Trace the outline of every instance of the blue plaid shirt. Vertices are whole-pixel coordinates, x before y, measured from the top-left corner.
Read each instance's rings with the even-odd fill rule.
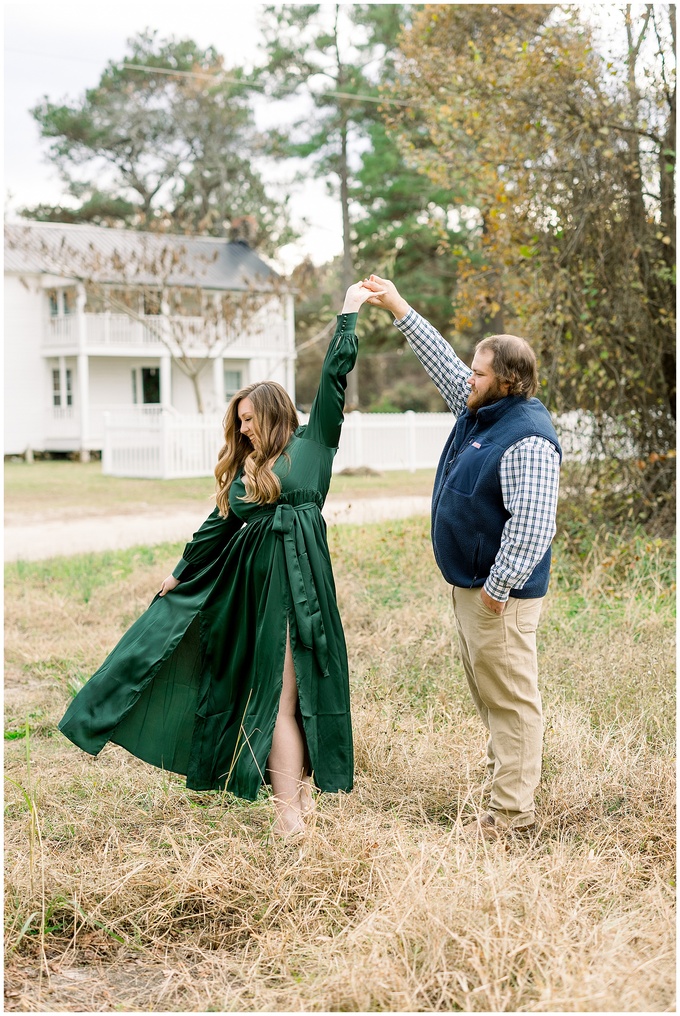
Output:
[[[500,547],[484,587],[490,597],[500,602],[507,601],[511,589],[523,587],[534,569],[547,551],[556,532],[555,521],[558,497],[560,458],[553,444],[544,438],[532,436],[523,439],[508,448],[500,460],[500,482],[504,506],[510,515],[504,527]],[[406,315],[393,323],[404,335],[452,412],[458,416],[465,409],[470,388],[467,382],[473,371],[454,353],[450,345],[433,326],[412,308]]]

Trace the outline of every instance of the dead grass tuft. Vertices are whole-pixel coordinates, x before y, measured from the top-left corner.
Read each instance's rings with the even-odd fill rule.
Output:
[[[124,554],[84,594],[79,580],[8,568],[6,744],[6,1009],[10,1011],[667,1011],[673,1008],[675,844],[673,715],[672,602],[657,582],[631,571],[627,597],[605,602],[600,580],[590,582],[579,559],[555,581],[541,629],[546,726],[543,780],[538,801],[541,826],[531,839],[475,846],[461,839],[459,817],[483,804],[483,733],[470,708],[455,652],[447,591],[432,569],[425,522],[415,521],[332,531],[336,572],[350,650],[354,701],[357,783],[353,794],[319,798],[308,835],[298,844],[270,843],[271,809],[265,794],[252,806],[225,795],[186,791],[182,779],[147,767],[113,745],[92,761],[53,731],[74,682],[92,671],[135,613],[143,609],[178,548],[132,568]]]

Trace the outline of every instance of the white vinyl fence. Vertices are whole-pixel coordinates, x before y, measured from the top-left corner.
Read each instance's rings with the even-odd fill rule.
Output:
[[[103,470],[106,475],[165,479],[212,475],[222,442],[222,417],[213,415],[180,415],[171,410],[165,410],[153,417],[134,413],[104,415]],[[450,413],[436,414],[365,414],[354,412],[346,415],[339,449],[334,461],[334,471],[364,466],[383,471],[436,467],[442,447],[455,421]],[[300,414],[301,424],[307,418]]]
[[[137,413],[105,413],[102,465],[104,474],[122,477],[169,479],[212,475],[222,441],[222,417],[214,415],[181,415],[169,408],[153,416]],[[334,473],[349,468],[369,467],[379,471],[402,470],[414,471],[418,468],[434,468],[455,420],[451,413],[415,413],[410,411],[402,414],[367,414],[354,411],[345,417],[339,449],[334,461]],[[583,421],[568,416],[555,422],[565,447],[565,458],[582,459],[587,453],[583,437]],[[307,419],[301,414],[301,423]]]

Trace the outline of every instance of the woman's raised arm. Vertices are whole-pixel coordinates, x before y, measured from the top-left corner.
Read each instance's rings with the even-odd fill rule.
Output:
[[[347,291],[342,310],[338,317],[335,331],[327,350],[322,369],[319,387],[312,406],[305,434],[307,438],[331,448],[337,448],[342,425],[346,385],[346,375],[354,368],[358,350],[358,342],[355,330],[359,308],[370,298],[376,295],[360,283],[353,284]]]

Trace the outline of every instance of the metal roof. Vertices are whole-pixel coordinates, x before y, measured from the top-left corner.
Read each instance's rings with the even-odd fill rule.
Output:
[[[4,272],[14,274],[47,274],[82,280],[90,279],[102,283],[133,285],[159,285],[197,287],[216,290],[247,290],[257,286],[274,287],[280,278],[247,244],[219,238],[189,235],[144,233],[131,230],[88,225],[26,221],[22,223],[5,224]]]

